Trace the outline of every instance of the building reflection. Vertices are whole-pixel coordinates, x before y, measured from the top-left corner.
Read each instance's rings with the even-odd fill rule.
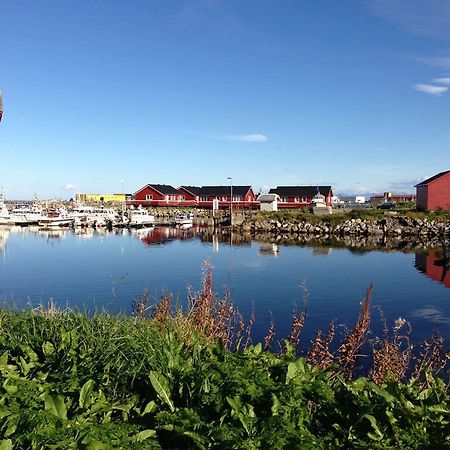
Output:
[[[443,245],[442,250],[433,250],[427,253],[416,253],[415,258],[415,268],[433,280],[441,283],[450,289],[450,260],[448,248],[448,245]]]

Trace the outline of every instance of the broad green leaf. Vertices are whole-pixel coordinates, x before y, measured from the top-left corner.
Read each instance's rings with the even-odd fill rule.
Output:
[[[169,382],[166,377],[160,373],[155,371],[151,371],[149,376],[152,385],[155,390],[160,398],[170,407],[171,413],[175,411],[174,405],[171,399]]]
[[[272,394],[272,405],[271,409],[273,417],[274,416],[278,416],[282,408],[281,404],[278,398],[275,394]]]
[[[39,359],[37,355],[32,349],[30,346],[26,345],[21,345],[20,347],[21,349],[29,359],[31,361],[37,362]]]
[[[88,380],[83,386],[80,391],[79,404],[80,408],[86,408],[92,404],[92,393],[94,382],[93,380]]]
[[[375,417],[369,414],[364,414],[363,417],[369,420],[374,431],[375,431],[376,435],[371,434],[373,433],[368,433],[368,435],[371,439],[375,440],[379,440],[383,438],[383,434],[380,430],[377,424]]]
[[[0,450],[13,450],[13,448],[12,441],[9,439],[5,439],[7,440],[1,440],[0,443]]]
[[[289,384],[291,380],[295,379],[298,375],[306,373],[305,372],[305,367],[304,363],[302,359],[297,360],[297,361],[289,363],[286,378],[286,384]]]
[[[396,401],[395,397],[385,390],[380,388],[374,383],[370,383],[370,386],[373,391],[380,396],[384,398],[387,402],[392,403]]]
[[[143,411],[142,414],[143,415],[155,412],[157,408],[157,406],[155,402],[154,401],[150,401],[146,406]]]
[[[55,415],[62,420],[67,420],[67,411],[63,395],[54,395],[47,393],[45,393],[40,396],[44,401],[45,409],[51,412]]]
[[[239,398],[237,397],[233,398],[227,397],[226,399],[228,403],[231,407],[235,413],[239,413],[241,408],[241,404]]]
[[[55,353],[55,348],[52,343],[51,343],[47,341],[42,345],[42,349],[45,356],[50,356]]]
[[[156,431],[151,429],[147,429],[139,433],[134,437],[134,441],[137,442],[141,442],[145,440],[145,439],[152,438],[156,436]]]
[[[10,352],[6,351],[0,356],[0,368],[6,366],[7,366],[9,353]]]

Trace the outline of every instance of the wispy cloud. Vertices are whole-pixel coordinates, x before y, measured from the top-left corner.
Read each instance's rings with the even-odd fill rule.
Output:
[[[450,77],[443,77],[441,78],[436,78],[432,81],[435,83],[439,84],[450,85]]]
[[[223,140],[242,142],[254,142],[259,143],[266,142],[268,141],[268,137],[262,134],[250,134],[246,135],[231,135],[223,136],[218,139]]]
[[[424,176],[415,179],[400,181],[391,182],[389,186],[389,188],[396,192],[397,193],[403,193],[399,191],[405,191],[403,192],[408,193],[412,191],[415,185],[428,178],[430,177],[428,176]]]
[[[447,41],[450,39],[450,35],[448,31],[450,27],[450,2],[447,0],[429,0],[425,1],[421,0],[369,0],[369,8],[372,13],[384,19],[398,27],[410,33],[421,36],[441,39]]]
[[[77,186],[76,185],[71,183],[67,183],[66,185],[65,183],[64,190],[65,190],[69,191],[77,189]]]
[[[448,87],[432,85],[430,84],[420,84],[420,83],[414,85],[414,89],[417,91],[425,93],[431,95],[441,95],[448,91]]]

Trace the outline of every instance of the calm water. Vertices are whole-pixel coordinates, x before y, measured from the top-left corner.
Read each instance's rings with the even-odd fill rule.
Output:
[[[232,297],[245,316],[254,308],[256,319],[254,337],[259,340],[264,336],[272,315],[276,324],[279,337],[289,334],[291,315],[294,303],[303,308],[304,292],[301,286],[306,285],[309,295],[307,307],[309,316],[304,332],[304,339],[310,340],[317,328],[326,328],[331,320],[351,326],[357,319],[360,303],[369,285],[373,282],[373,330],[379,332],[381,328],[377,310],[380,306],[389,322],[400,316],[412,322],[415,341],[428,337],[436,327],[446,339],[450,340],[450,272],[446,272],[442,262],[442,255],[436,252],[418,253],[387,252],[382,250],[361,253],[339,248],[288,246],[249,242],[238,236],[234,236],[233,243],[222,242],[200,230],[183,231],[166,228],[156,228],[131,234],[127,231],[99,233],[89,230],[77,235],[73,231],[48,232],[30,228],[0,228],[0,294],[2,301],[19,305],[45,303],[51,298],[62,306],[67,304],[83,308],[106,308],[112,312],[130,312],[132,299],[138,297],[146,287],[156,297],[166,289],[184,302],[189,284],[195,289],[200,288],[202,262],[210,258],[213,266],[216,291],[221,295],[227,288],[231,289]]]

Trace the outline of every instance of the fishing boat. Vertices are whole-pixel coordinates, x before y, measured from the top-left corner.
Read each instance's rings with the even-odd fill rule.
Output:
[[[36,203],[30,204],[16,204],[14,208],[10,212],[10,222],[11,224],[24,226],[29,225],[38,224],[39,220],[43,218],[45,215],[41,207]]]
[[[9,210],[8,210],[4,201],[4,198],[2,194],[0,194],[0,225],[9,224],[11,224],[11,220]]]
[[[125,216],[124,223],[128,219],[127,225],[131,227],[150,226],[154,225],[155,221],[155,217],[151,214],[145,209],[138,208],[128,211]]]
[[[66,210],[49,210],[47,215],[42,217],[38,222],[39,226],[44,227],[68,227],[74,224],[75,219],[68,214]]]
[[[192,226],[193,224],[193,218],[192,214],[184,214],[176,216],[175,221],[176,226],[182,228],[187,228]]]
[[[119,222],[120,218],[118,214],[114,209],[108,208],[97,208],[90,206],[79,206],[74,208],[70,211],[69,216],[73,218],[75,226],[87,226],[104,227],[110,224],[112,225]]]

